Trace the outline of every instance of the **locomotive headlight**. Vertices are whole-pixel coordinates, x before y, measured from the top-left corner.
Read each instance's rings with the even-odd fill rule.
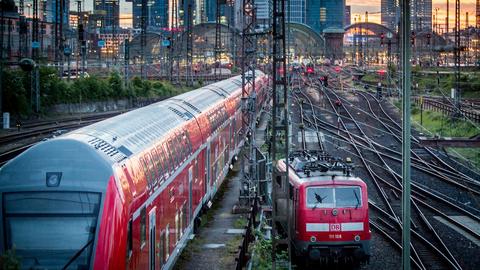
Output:
[[[58,187],[60,183],[62,175],[62,173],[60,172],[47,172],[46,175],[46,183],[47,187]]]
[[[315,236],[311,236],[310,239],[311,242],[316,242],[316,237]]]
[[[358,242],[359,240],[360,242],[361,238],[359,235],[355,235],[354,237],[354,241]]]

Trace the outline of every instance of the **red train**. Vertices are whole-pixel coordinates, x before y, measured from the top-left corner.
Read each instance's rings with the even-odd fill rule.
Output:
[[[215,194],[225,177],[232,159],[238,152],[244,138],[240,132],[242,124],[241,103],[241,77],[237,76],[103,121],[38,144],[0,168],[1,236],[0,253],[13,248],[21,259],[23,269],[170,269],[184,246],[198,221],[199,212]],[[268,77],[260,71],[256,71],[257,107],[264,103]]]
[[[368,262],[370,255],[370,243],[371,235],[369,224],[367,185],[357,177],[351,175],[351,165],[331,158],[313,151],[307,152],[293,152],[289,158],[289,183],[293,192],[290,204],[292,205],[291,218],[292,222],[291,235],[296,257],[307,258],[309,262],[319,262],[324,264],[335,263],[351,263]],[[286,171],[285,161],[281,160],[278,164],[279,171]]]

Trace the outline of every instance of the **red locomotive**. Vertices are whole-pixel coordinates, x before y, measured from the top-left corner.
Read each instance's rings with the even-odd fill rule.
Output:
[[[241,77],[237,76],[94,124],[36,145],[9,162],[0,169],[1,222],[0,227],[0,253],[13,248],[21,259],[23,269],[170,269],[181,251],[198,221],[199,213],[215,194],[225,177],[232,159],[238,152],[243,141],[241,103],[242,88]],[[266,92],[267,76],[260,71],[256,71],[256,96],[257,106],[263,104]]]
[[[370,244],[371,234],[369,226],[367,186],[362,180],[351,175],[351,165],[339,161],[313,151],[307,152],[293,152],[289,158],[289,181],[292,192],[291,204],[292,244],[294,248],[296,257],[308,258],[308,262],[333,263],[349,263],[368,262],[370,254]],[[279,171],[286,171],[285,161],[281,160],[278,164]]]

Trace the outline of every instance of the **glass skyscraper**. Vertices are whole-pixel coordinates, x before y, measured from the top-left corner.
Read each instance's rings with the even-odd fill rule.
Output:
[[[306,24],[312,28],[319,33],[324,33],[325,31],[332,32],[337,32],[341,31],[343,32],[345,0],[306,0]]]
[[[147,2],[147,17],[146,24],[147,22],[147,27],[152,28],[161,28],[168,27],[168,0],[151,0]],[[133,27],[138,29],[141,28],[142,4],[142,0],[133,0],[133,9],[132,7],[133,15]]]
[[[427,31],[427,32],[432,30],[432,0],[411,0],[411,29],[416,32]],[[381,24],[394,31],[398,28],[399,18],[399,7],[398,0],[381,0]]]
[[[119,27],[119,9],[120,9],[118,0],[95,0],[94,3],[94,11],[102,15],[103,23],[103,27],[108,28]]]
[[[289,17],[287,16],[287,20],[290,22],[301,23],[305,24],[306,22],[306,0],[291,0],[289,1],[290,5],[289,10],[287,10],[287,15],[290,11]]]

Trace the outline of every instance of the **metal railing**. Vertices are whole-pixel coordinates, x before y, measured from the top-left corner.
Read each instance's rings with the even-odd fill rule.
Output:
[[[448,114],[452,114],[456,112],[457,110],[453,105],[447,104],[441,101],[425,98],[423,98],[423,109],[428,110],[439,112],[445,115]],[[478,123],[480,123],[480,113],[475,111],[460,109],[462,115],[469,119],[473,122]],[[421,102],[422,102],[421,98],[417,96],[418,97],[413,97],[413,101],[417,106],[421,106]]]
[[[250,259],[249,248],[250,243],[255,240],[255,236],[254,229],[257,223],[256,218],[257,213],[259,208],[257,199],[255,199],[251,207],[247,225],[245,227],[245,232],[242,234],[243,238],[242,244],[238,248],[237,257],[235,258],[236,264],[236,270],[240,270],[244,268],[249,260]]]

